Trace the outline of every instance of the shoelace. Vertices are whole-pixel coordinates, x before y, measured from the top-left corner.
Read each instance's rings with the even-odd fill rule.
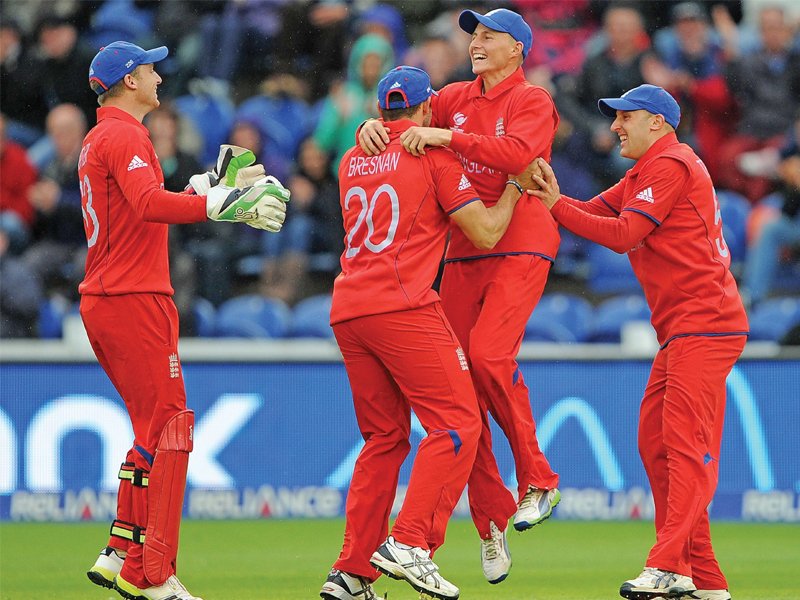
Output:
[[[529,487],[528,491],[521,500],[519,504],[519,509],[527,508],[533,504],[533,498],[536,494],[537,488]]]
[[[485,555],[488,560],[493,560],[497,559],[500,554],[501,550],[500,546],[502,541],[494,535],[488,539],[483,539],[482,541]]]

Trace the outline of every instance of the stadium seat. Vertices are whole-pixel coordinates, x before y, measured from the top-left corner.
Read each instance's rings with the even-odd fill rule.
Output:
[[[644,298],[637,295],[629,295],[610,298],[599,305],[595,310],[591,334],[588,341],[600,343],[619,343],[621,338],[621,331],[624,324],[630,321],[650,321],[650,311]]]
[[[722,190],[717,192],[717,197],[723,225],[723,233],[727,247],[730,251],[732,263],[740,263],[745,259],[747,238],[747,220],[752,205],[742,196],[734,192]]]
[[[322,294],[307,298],[299,302],[293,309],[293,314],[291,336],[298,337],[333,338],[333,331],[329,324],[332,298],[330,294]]]
[[[800,324],[800,298],[794,297],[783,297],[781,298],[772,298],[759,303],[753,311],[750,317],[750,340],[779,342],[789,330],[796,325]]]
[[[193,315],[195,319],[196,332],[198,337],[213,337],[215,331],[216,309],[212,302],[202,297],[195,297],[192,307]]]
[[[56,296],[42,300],[39,305],[38,322],[38,334],[40,339],[57,339],[62,337],[63,333],[63,321],[66,315],[70,310],[70,305],[67,300],[59,296]]]
[[[546,295],[542,297],[526,325],[524,341],[544,341],[566,343],[584,342],[588,338],[591,328],[593,309],[591,304],[585,299],[574,295],[557,293]]]
[[[588,250],[589,275],[588,286],[592,292],[600,294],[618,294],[636,292],[640,290],[640,285],[634,274],[627,255],[618,253],[597,244],[590,244]]]
[[[220,93],[199,93],[184,95],[176,98],[174,104],[177,111],[190,120],[203,140],[203,146],[200,157],[201,164],[205,166],[214,164],[217,159],[220,145],[226,143],[234,121],[234,105],[228,98]]]
[[[287,335],[290,329],[291,317],[291,310],[283,301],[272,298],[266,298],[256,294],[252,294],[232,298],[224,302],[217,311],[216,326],[216,336],[221,337],[267,338],[281,338]]]

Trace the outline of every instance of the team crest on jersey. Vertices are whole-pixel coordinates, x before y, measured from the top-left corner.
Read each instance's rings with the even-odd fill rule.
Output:
[[[504,119],[505,118],[501,117],[497,119],[495,130],[495,135],[496,137],[500,137],[505,135],[504,123]]]
[[[472,186],[470,182],[467,178],[466,175],[462,174],[461,179],[458,186],[458,191],[462,191]]]
[[[460,367],[462,371],[469,371],[469,365],[463,350],[460,346],[456,348],[456,352],[459,362]]]
[[[126,171],[131,171],[140,168],[146,167],[149,165],[138,156],[138,155],[134,155],[129,164]]]
[[[650,203],[654,203],[654,198],[651,187],[649,187],[636,194],[635,198]]]
[[[456,131],[463,132],[463,126],[467,119],[467,116],[462,113],[458,112],[453,116],[453,125],[451,128],[452,131]]]
[[[169,374],[170,378],[179,378],[180,374],[180,365],[177,353],[171,353],[169,356]]]

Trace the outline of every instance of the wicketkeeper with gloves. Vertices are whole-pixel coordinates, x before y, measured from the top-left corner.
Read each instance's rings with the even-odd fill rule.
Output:
[[[141,124],[145,115],[159,106],[157,89],[162,80],[153,65],[168,55],[166,46],[148,50],[120,40],[101,49],[90,64],[89,85],[98,95],[97,125],[86,135],[78,163],[83,217],[88,243],[85,278],[79,287],[81,317],[98,360],[126,404],[135,438],[121,467],[117,511],[108,544],[87,574],[91,582],[116,590],[125,598],[155,600],[200,600],[189,593],[175,575],[179,531],[189,454],[193,445],[193,412],[187,409],[184,383],[178,353],[178,320],[168,268],[168,225],[212,220],[245,223],[255,228],[278,233],[283,224],[290,193],[275,178],[267,177],[250,150],[223,145],[214,171],[193,176],[184,194],[165,191],[163,173],[146,128]]]

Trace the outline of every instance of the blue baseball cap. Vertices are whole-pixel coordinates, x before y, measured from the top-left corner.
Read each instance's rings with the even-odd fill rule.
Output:
[[[92,61],[89,70],[89,83],[95,82],[99,84],[100,88],[95,90],[99,96],[104,93],[140,65],[158,62],[167,57],[169,48],[162,46],[146,51],[137,45],[123,41],[116,41],[100,49]]]
[[[626,92],[619,98],[603,98],[598,101],[598,108],[603,115],[615,118],[617,110],[623,111],[646,110],[653,114],[659,114],[663,116],[665,121],[677,129],[681,115],[680,107],[675,99],[667,91],[660,87],[648,84],[643,84]]]
[[[437,92],[432,89],[429,76],[424,70],[414,67],[402,65],[391,70],[378,82],[378,98],[380,107],[385,110],[408,108],[421,104]]]
[[[466,33],[473,34],[479,22],[491,30],[507,33],[517,41],[523,43],[523,57],[526,57],[532,46],[533,38],[531,28],[518,13],[503,8],[493,10],[483,15],[470,10],[463,11],[459,17],[459,25]]]

